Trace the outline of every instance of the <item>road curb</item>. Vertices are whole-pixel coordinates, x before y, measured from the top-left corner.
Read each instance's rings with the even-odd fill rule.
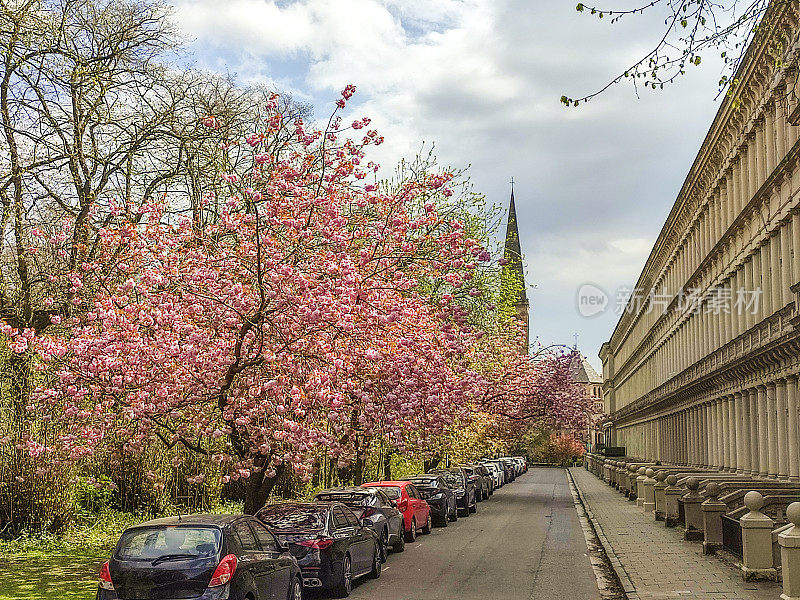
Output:
[[[571,472],[570,468],[566,469],[570,481],[570,485],[582,508],[590,525],[594,532],[623,591],[624,595],[627,600],[641,600],[624,567],[614,551],[603,531],[602,527],[593,514],[586,501],[584,496]]]

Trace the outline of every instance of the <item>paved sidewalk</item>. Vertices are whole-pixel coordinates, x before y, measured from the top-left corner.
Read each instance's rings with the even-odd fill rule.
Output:
[[[617,491],[582,468],[571,468],[571,473],[589,512],[602,531],[598,531],[616,556],[636,592],[628,594],[631,599],[651,600],[668,598],[752,600],[778,600],[782,592],[781,585],[769,582],[744,582],[729,556],[706,556],[702,554],[702,543],[683,541],[681,528],[666,528],[663,523],[654,520],[651,513],[646,514]]]

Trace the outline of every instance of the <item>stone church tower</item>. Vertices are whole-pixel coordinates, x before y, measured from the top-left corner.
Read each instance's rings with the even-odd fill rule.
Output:
[[[529,304],[526,292],[525,276],[523,267],[521,247],[517,222],[513,186],[512,182],[512,186],[505,241],[504,254],[505,263],[502,273],[502,280],[504,292],[511,295],[509,301],[515,309],[517,317],[524,325],[525,331],[525,352],[527,353],[529,345]]]

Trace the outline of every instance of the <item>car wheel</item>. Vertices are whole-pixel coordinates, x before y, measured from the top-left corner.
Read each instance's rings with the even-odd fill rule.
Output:
[[[477,511],[477,501],[473,501],[473,504],[469,506],[469,510],[468,508],[469,513],[476,513]]]
[[[452,522],[456,522],[458,519],[458,510],[455,506],[449,516],[449,520]]]
[[[296,577],[293,581],[291,586],[289,592],[288,600],[302,600],[302,583],[300,577]]]
[[[375,579],[379,578],[381,574],[383,560],[381,554],[380,544],[376,544],[375,547],[373,560],[372,569],[370,573],[370,578]]]
[[[405,538],[403,529],[403,525],[402,520],[400,526],[398,533],[398,540],[392,547],[392,552],[398,553],[403,552],[405,548]]]
[[[448,525],[449,518],[447,514],[445,514],[438,519],[439,525],[439,526],[443,527],[447,527]]]
[[[351,559],[349,555],[346,554],[342,562],[342,572],[339,581],[333,591],[336,598],[345,598],[349,596],[352,590],[352,570]]]
[[[388,552],[389,538],[388,529],[384,528],[381,538],[379,543],[380,549],[381,560],[385,563],[388,558]]]
[[[430,534],[432,530],[432,520],[431,515],[429,510],[428,514],[427,519],[425,526],[423,526],[422,531],[423,534]]]
[[[411,543],[415,541],[417,535],[415,518],[412,518],[411,526],[410,530],[406,532],[405,537],[405,541]]]

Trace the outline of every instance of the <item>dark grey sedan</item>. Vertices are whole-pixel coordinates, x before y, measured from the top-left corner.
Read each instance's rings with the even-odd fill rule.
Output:
[[[459,466],[446,469],[434,470],[428,474],[441,476],[449,487],[453,489],[456,499],[459,516],[467,517],[472,513],[477,511],[476,490],[474,484],[465,470]]]
[[[341,487],[321,491],[314,496],[314,501],[339,502],[345,505],[353,511],[365,525],[370,527],[374,531],[381,543],[382,558],[385,562],[387,556],[387,549],[391,548],[394,552],[403,552],[405,544],[403,516],[383,490],[379,488],[349,487]]]

